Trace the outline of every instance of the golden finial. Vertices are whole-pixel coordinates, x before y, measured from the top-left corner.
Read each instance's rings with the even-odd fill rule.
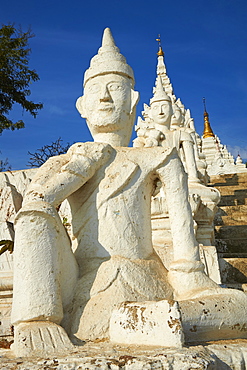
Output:
[[[162,49],[161,42],[161,38],[160,34],[158,34],[158,38],[156,40],[158,43],[159,49],[157,55],[160,56],[164,56],[164,53]]]
[[[205,97],[203,97],[204,111],[204,127],[203,138],[213,137],[215,136],[210,125],[209,118],[209,116],[206,109],[206,101]]]

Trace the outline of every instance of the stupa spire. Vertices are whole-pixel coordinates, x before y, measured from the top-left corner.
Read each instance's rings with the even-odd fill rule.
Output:
[[[164,57],[164,54],[161,43],[161,38],[160,34],[159,34],[157,39],[155,40],[157,41],[159,46],[159,51],[158,49],[157,55],[160,56]]]
[[[158,38],[156,38],[156,40],[158,43],[159,49],[157,53],[158,58],[157,69],[157,76],[161,76],[162,82],[164,89],[168,95],[172,96],[173,94],[173,89],[169,78],[168,78],[165,64],[164,59],[164,54],[161,43],[161,37],[159,33]],[[157,81],[156,79],[156,83],[157,85]]]
[[[214,137],[215,137],[215,136],[212,129],[210,125],[209,118],[209,114],[207,113],[206,106],[206,100],[207,99],[203,98],[204,110],[204,127],[203,138]]]

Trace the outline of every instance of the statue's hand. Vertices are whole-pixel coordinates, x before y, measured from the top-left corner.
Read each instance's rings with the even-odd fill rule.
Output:
[[[158,140],[154,139],[156,138],[149,137],[147,139],[146,137],[145,143],[145,147],[154,147],[158,146]]]
[[[88,143],[77,143],[71,146],[68,152],[69,160],[61,169],[62,172],[68,172],[71,174],[85,178],[89,178],[93,176],[97,169],[99,169],[102,165],[104,163],[109,159],[112,149],[110,145],[101,143],[86,142]]]
[[[89,180],[96,172],[109,158],[112,151],[112,147],[106,144],[88,142],[90,143],[78,143],[73,145],[69,150],[67,154],[69,160],[61,167],[61,171],[57,174],[56,179],[47,183],[47,187],[45,200],[55,206],[58,206],[65,199],[75,192]]]
[[[44,201],[56,207],[65,199],[78,189],[95,174],[96,171],[109,159],[112,149],[110,145],[99,143],[78,143],[73,145],[65,155],[52,158],[38,171],[37,175],[30,185],[24,200],[25,204],[36,201]]]

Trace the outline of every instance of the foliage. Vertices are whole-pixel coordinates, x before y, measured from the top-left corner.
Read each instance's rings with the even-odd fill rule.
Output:
[[[8,158],[4,159],[6,160],[1,160],[0,158],[0,172],[8,171],[11,170],[11,166],[8,161]]]
[[[11,253],[13,253],[14,247],[14,242],[11,240],[1,240],[0,243],[1,248],[0,251],[0,255],[7,251],[7,250]]]
[[[21,119],[14,123],[11,119],[10,120],[7,116],[15,103],[19,104],[22,108],[24,110],[28,112],[35,118],[38,112],[44,105],[40,103],[35,103],[27,98],[31,93],[28,86],[33,82],[39,80],[39,77],[35,70],[32,70],[28,68],[29,56],[31,50],[28,46],[28,40],[34,36],[31,32],[31,29],[24,33],[21,29],[17,30],[13,25],[3,25],[0,29],[0,135],[4,129],[10,129],[12,130],[19,129],[24,127],[24,123]]]
[[[4,159],[6,160],[1,160],[0,158],[0,172],[8,171],[11,170],[11,166],[8,161],[8,158]],[[1,154],[1,150],[0,152]]]
[[[66,153],[69,148],[72,145],[68,143],[64,146],[62,145],[62,141],[63,141],[60,136],[56,141],[51,143],[50,145],[46,145],[39,149],[34,153],[27,152],[30,156],[30,161],[29,159],[28,166],[31,167],[39,167],[47,161],[47,159],[53,156],[60,155]]]

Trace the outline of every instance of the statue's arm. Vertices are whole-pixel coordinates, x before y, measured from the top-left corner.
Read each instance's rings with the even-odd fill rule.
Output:
[[[72,146],[66,154],[61,156],[50,158],[45,165],[41,167],[31,183],[24,200],[24,204],[34,201],[41,200],[47,202],[56,207],[64,200],[87,182],[110,156],[111,148],[109,145],[98,143],[77,143]]]
[[[190,134],[186,133],[187,132],[182,132],[181,134],[182,148],[184,153],[186,164],[189,182],[195,182],[200,183],[200,181],[198,177],[194,149],[194,142]]]

